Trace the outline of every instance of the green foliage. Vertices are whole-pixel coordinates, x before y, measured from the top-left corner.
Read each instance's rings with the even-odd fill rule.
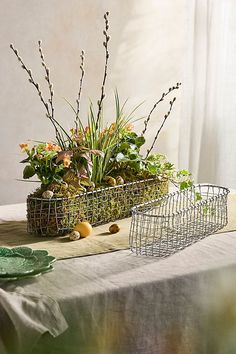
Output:
[[[158,176],[169,180],[180,187],[181,190],[192,186],[193,182],[190,173],[186,170],[177,171],[172,163],[169,162],[163,154],[153,154],[144,159],[139,149],[145,144],[145,138],[142,136],[138,136],[134,131],[124,131],[119,143],[116,147],[110,160],[108,172],[109,175],[122,176],[127,181],[132,181],[138,179],[148,178]]]
[[[36,174],[43,185],[47,186],[54,182],[60,184],[65,182],[65,180],[68,176],[68,170],[73,174],[73,179],[77,178],[77,183],[79,187],[80,181],[85,184],[85,180],[89,179],[89,174],[91,170],[91,154],[99,154],[99,151],[91,151],[87,148],[83,146],[75,147],[71,150],[62,151],[59,145],[49,143],[39,143],[31,148],[26,144],[24,144],[23,150],[27,153],[28,157],[20,162],[27,164],[23,172],[23,178],[28,179]]]
[[[200,192],[195,192],[195,200],[196,202],[202,200],[202,197]]]
[[[116,109],[115,120],[112,124],[104,127],[102,111],[97,122],[92,103],[90,105],[90,109],[88,115],[88,119],[86,128],[80,121],[80,132],[83,141],[92,152],[94,150],[102,152],[101,154],[94,154],[91,159],[92,163],[91,181],[95,183],[95,185],[100,185],[103,181],[106,175],[109,174],[109,170],[113,156],[118,154],[116,151],[117,147],[121,142],[123,135],[125,135],[129,128],[130,121],[133,121],[133,115],[139,106],[136,106],[128,116],[124,115],[125,102],[121,107],[118,93],[116,90],[115,95],[115,105]],[[139,146],[143,145],[144,138],[140,138],[136,141]],[[119,154],[118,158],[122,158]]]
[[[52,188],[54,192],[55,196],[69,196],[104,185],[116,184],[116,178],[120,177],[126,182],[131,182],[137,180],[146,179],[158,176],[161,179],[168,180],[179,186],[181,190],[192,186],[193,183],[190,172],[186,170],[177,171],[172,163],[169,162],[163,154],[154,154],[143,157],[141,150],[145,143],[145,137],[133,131],[133,127],[131,123],[135,121],[133,115],[139,106],[136,106],[129,115],[125,115],[124,110],[126,102],[121,106],[117,90],[115,93],[115,104],[116,108],[115,121],[109,125],[104,126],[102,110],[97,121],[92,102],[90,105],[87,122],[85,126],[77,115],[77,111],[70,105],[76,115],[78,129],[72,128],[69,135],[67,132],[62,146],[52,143],[39,143],[30,149],[28,144],[21,144],[21,149],[29,155],[22,162],[27,164],[23,172],[24,179],[28,179],[35,175],[37,175],[42,184],[41,191]],[[198,201],[200,196],[196,196]]]
[[[34,176],[36,172],[34,167],[30,165],[29,165],[25,166],[25,167],[23,171],[23,177],[24,179],[28,179],[33,176]]]
[[[52,144],[41,143],[36,145],[32,148],[27,147],[27,149],[23,148],[29,157],[20,162],[27,164],[23,172],[23,178],[28,179],[36,174],[42,183],[43,184],[48,184],[52,182],[62,182],[62,173],[61,173],[65,166],[56,163],[56,159],[58,154],[58,150],[60,150],[59,146]]]

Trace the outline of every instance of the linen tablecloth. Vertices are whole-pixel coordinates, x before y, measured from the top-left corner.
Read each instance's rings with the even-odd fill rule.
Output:
[[[58,261],[55,265],[55,270],[36,279],[15,282],[1,285],[2,289],[15,293],[21,287],[26,295],[35,294],[43,299],[50,298],[61,311],[68,324],[68,329],[54,339],[49,333],[42,335],[39,341],[35,343],[32,354],[161,354],[229,354],[236,353],[235,335],[236,327],[236,310],[235,306],[236,290],[236,231],[211,236],[177,254],[162,260],[154,258],[138,257],[125,250],[107,254]],[[11,206],[0,206],[0,219],[9,220],[20,220],[25,218],[25,204]],[[20,340],[22,354],[26,354],[28,338],[19,331],[18,338],[12,337],[12,349]],[[4,326],[6,329],[10,322],[5,318]],[[0,339],[6,331],[0,331]]]
[[[236,352],[236,345],[226,329],[230,328],[229,332],[235,333],[234,309],[235,289],[230,284],[236,284],[236,232],[213,235],[190,247],[166,259],[158,260],[154,258],[138,257],[127,251],[122,251],[106,254],[58,261],[55,265],[55,270],[36,279],[3,285],[3,289],[14,291],[16,286],[24,287],[24,291],[42,294],[53,298],[59,305],[69,327],[65,332],[56,338],[52,338],[49,334],[43,335],[31,353],[36,354],[162,354],[227,354]]]
[[[35,293],[25,293],[24,289],[18,287],[17,290],[14,286],[14,292],[7,292],[0,288],[0,354],[30,354],[33,348],[43,333],[47,332],[54,337],[58,336],[67,329],[67,324],[56,301],[47,296]]]

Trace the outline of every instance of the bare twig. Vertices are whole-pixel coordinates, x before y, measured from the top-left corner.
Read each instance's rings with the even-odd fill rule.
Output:
[[[153,112],[156,108],[159,103],[164,100],[165,97],[171,92],[176,89],[180,89],[179,88],[181,84],[182,83],[177,83],[175,86],[171,87],[170,87],[168,91],[163,93],[161,97],[154,105],[149,114],[147,118],[144,122],[144,128],[142,132],[142,136],[144,135],[147,129],[148,124],[150,120],[151,116]]]
[[[44,106],[46,110],[46,114],[47,118],[49,118],[53,125],[55,129],[56,135],[57,140],[60,145],[63,145],[63,140],[59,131],[56,125],[54,117],[52,116],[52,112],[50,112],[49,106],[42,94],[39,84],[33,78],[31,70],[27,68],[23,61],[24,60],[20,57],[16,48],[14,48],[13,44],[10,44],[10,47],[16,56],[21,65],[21,66],[27,73],[29,77],[29,81],[36,89],[40,98],[40,99]]]
[[[104,15],[105,25],[105,29],[103,32],[105,39],[103,43],[103,44],[105,48],[105,60],[104,73],[102,85],[101,90],[101,96],[99,100],[98,101],[98,110],[96,122],[96,130],[98,127],[98,125],[100,118],[102,110],[102,104],[105,97],[105,85],[107,74],[108,61],[109,57],[108,47],[108,43],[110,39],[110,37],[108,34],[109,26],[108,15],[109,17],[109,12],[106,12]]]
[[[165,115],[161,125],[155,136],[152,144],[149,150],[148,148],[147,151],[145,158],[146,159],[149,155],[153,148],[160,133],[165,123],[171,112],[172,108],[173,105],[176,99],[176,97],[174,97],[173,100],[172,100],[169,102],[170,106],[169,111]]]
[[[81,59],[81,63],[80,67],[81,73],[80,84],[79,88],[78,97],[76,101],[77,105],[76,118],[75,122],[76,126],[76,130],[78,130],[78,121],[80,109],[80,103],[82,87],[85,70],[84,72],[84,54],[85,54],[83,50],[82,49],[80,57]]]

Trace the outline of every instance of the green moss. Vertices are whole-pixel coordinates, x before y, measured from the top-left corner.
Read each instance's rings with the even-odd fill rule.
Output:
[[[27,201],[28,219],[28,231],[35,234],[56,236],[65,234],[71,231],[77,222],[84,220],[88,220],[93,226],[103,224],[130,216],[132,207],[139,204],[158,198],[168,192],[168,182],[155,179],[148,179],[137,183],[125,184],[121,186],[111,187],[84,193],[68,198],[55,198],[48,200],[41,198],[37,198],[37,192],[29,196]]]

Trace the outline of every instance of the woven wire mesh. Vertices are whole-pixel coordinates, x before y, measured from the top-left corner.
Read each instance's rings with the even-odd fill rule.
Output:
[[[157,199],[132,208],[132,218],[129,239],[131,250],[137,254],[150,256],[165,257],[174,253],[223,228],[227,223],[227,196],[229,192],[227,188],[210,185],[199,184],[192,187],[192,188],[181,191],[174,192]],[[201,195],[201,200],[197,201],[197,195]]]
[[[125,184],[113,187],[104,188],[93,191],[80,194],[72,198],[55,198],[49,199],[39,198],[29,195],[27,199],[27,210],[28,232],[33,234],[45,236],[54,236],[63,235],[71,231],[77,222],[84,220],[88,221],[94,226],[103,224],[130,216],[132,207],[150,200],[158,198],[163,195],[168,193],[168,181],[160,181],[157,177]]]

